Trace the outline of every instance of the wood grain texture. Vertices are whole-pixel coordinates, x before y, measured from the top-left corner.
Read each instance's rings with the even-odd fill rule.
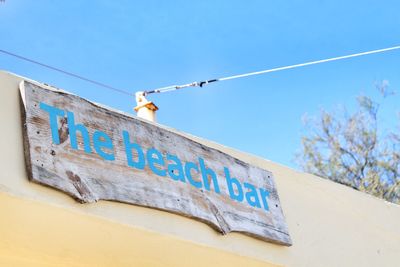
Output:
[[[249,164],[215,149],[208,147],[162,127],[100,106],[74,95],[65,92],[39,86],[25,81],[21,85],[21,105],[23,112],[23,120],[26,163],[30,180],[63,191],[82,203],[90,203],[102,200],[116,201],[158,209],[189,217],[204,222],[223,234],[235,231],[274,243],[290,246],[291,241],[278,196],[272,173]],[[204,188],[197,188],[186,182],[176,181],[167,176],[163,177],[154,174],[147,165],[141,170],[128,166],[122,135],[124,130],[129,132],[131,141],[138,143],[145,150],[155,148],[164,155],[169,154],[176,155],[183,163],[188,162],[199,163],[199,157],[204,159],[205,165],[216,173],[221,193],[217,195],[212,184],[210,192]],[[104,131],[112,140],[115,160],[107,161],[94,152],[92,139],[90,145],[93,153],[87,153],[83,150],[82,137],[78,134],[78,149],[71,148],[67,117],[58,117],[58,133],[60,137],[60,144],[53,144],[49,120],[49,114],[38,106],[41,102],[74,113],[76,123],[85,125],[91,137],[96,130]],[[246,201],[239,202],[230,198],[224,171],[224,167],[229,168],[231,176],[236,178],[242,183],[252,183],[255,187],[268,190],[269,194],[268,202],[269,210],[250,206]],[[193,173],[193,179],[201,182],[200,174]]]

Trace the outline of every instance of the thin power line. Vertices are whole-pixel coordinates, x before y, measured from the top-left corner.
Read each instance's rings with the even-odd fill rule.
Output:
[[[87,78],[83,77],[83,76],[66,71],[59,68],[54,67],[28,58],[5,50],[0,49],[0,52],[17,58],[37,65],[56,71],[75,78],[88,82],[107,89],[112,90],[119,93],[131,96],[133,96],[133,94],[126,91],[106,84]]]
[[[326,59],[297,64],[275,68],[259,71],[242,74],[225,77],[214,79],[180,85],[173,85],[152,90],[143,92],[145,93],[143,94],[161,93],[180,89],[190,87],[201,87],[210,83],[214,82],[223,81],[241,78],[257,75],[280,71],[284,70],[297,68],[312,65],[324,63],[334,61],[356,57],[385,52],[393,50],[400,49],[400,45],[392,47],[364,52],[342,56],[335,57]]]

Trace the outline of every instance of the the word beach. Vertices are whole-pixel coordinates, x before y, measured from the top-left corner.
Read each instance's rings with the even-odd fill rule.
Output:
[[[199,141],[195,138],[165,127],[144,121],[132,116],[103,107],[72,94],[27,82],[23,82],[20,90],[22,98],[25,154],[29,179],[33,182],[51,187],[68,194],[81,203],[92,203],[102,200],[113,201],[153,208],[185,216],[206,223],[223,234],[235,231],[280,244],[290,245],[291,241],[284,218],[273,175],[269,171],[245,162],[211,146],[210,142],[203,140]]]

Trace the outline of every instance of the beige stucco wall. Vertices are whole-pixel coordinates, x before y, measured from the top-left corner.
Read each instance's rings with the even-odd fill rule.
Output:
[[[160,211],[118,203],[103,201],[92,204],[79,204],[64,194],[52,189],[31,183],[27,179],[24,163],[18,85],[23,78],[4,72],[0,72],[0,116],[1,120],[0,157],[0,266],[204,266],[214,264],[220,266],[268,266],[272,264],[290,266],[395,266],[400,253],[400,207],[321,178],[299,172],[266,160],[192,136],[194,140],[223,151],[245,161],[273,172],[293,243],[291,247],[275,245],[236,233],[222,236],[204,224],[190,219]]]

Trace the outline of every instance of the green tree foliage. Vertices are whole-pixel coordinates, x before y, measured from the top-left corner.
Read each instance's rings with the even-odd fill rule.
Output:
[[[308,131],[302,138],[302,150],[296,156],[297,161],[304,171],[326,178],[395,203],[400,204],[400,131],[397,129],[386,134],[381,133],[378,129],[378,114],[380,105],[369,97],[361,96],[357,98],[358,110],[350,115],[346,110],[341,110],[333,114],[323,110],[319,118],[305,121]],[[384,97],[390,95],[386,85],[378,87]]]

